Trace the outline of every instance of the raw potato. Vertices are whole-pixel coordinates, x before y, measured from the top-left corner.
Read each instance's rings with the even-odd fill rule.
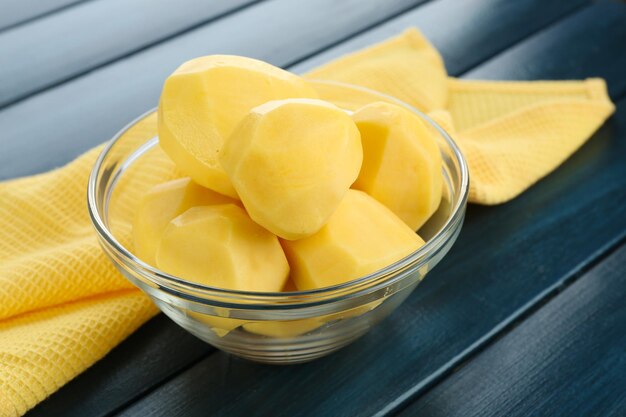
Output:
[[[223,316],[219,316],[204,314],[192,311],[187,311],[187,315],[192,318],[207,325],[218,337],[224,337],[233,330],[247,322],[237,319],[229,318],[227,309],[223,309]],[[217,313],[221,312],[219,309]]]
[[[266,292],[279,292],[285,284],[289,273],[289,266],[276,236],[259,226],[250,219],[243,209],[233,204],[191,208],[170,222],[163,234],[156,256],[157,266],[164,271],[190,281],[210,286],[227,289]]]
[[[354,113],[352,117],[360,130],[363,148],[363,163],[360,174],[353,187],[366,192],[389,208],[414,230],[419,229],[437,209],[441,200],[443,182],[441,153],[437,144],[424,122],[409,111],[399,106],[383,102],[377,102],[365,106]]]
[[[224,145],[220,160],[251,218],[264,227],[280,237],[291,240],[303,238],[314,234],[325,224],[357,177],[362,164],[362,150],[359,132],[355,124],[345,112],[330,103],[313,99],[289,99],[269,102],[255,108],[245,117]]]
[[[290,338],[310,332],[324,324],[323,317],[314,317],[314,318],[280,321],[257,321],[245,323],[242,327],[248,332],[264,336],[279,338]],[[288,279],[281,292],[289,292],[298,291],[292,279]]]
[[[244,323],[243,328],[249,332],[264,336],[280,338],[291,338],[311,332],[327,323],[339,320],[343,320],[359,316],[368,312],[379,306],[384,300],[377,300],[364,305],[339,312],[312,318],[284,321],[259,321]],[[299,291],[290,277],[281,292],[286,292]],[[234,328],[242,323],[230,323],[226,323]]]
[[[325,324],[340,320],[345,320],[363,315],[374,309],[382,304],[383,300],[377,300],[361,306],[349,309],[339,312],[312,318],[287,321],[266,321],[250,322],[243,324],[243,328],[252,333],[265,336],[280,338],[290,338],[302,335],[311,332]]]
[[[282,292],[293,292],[298,291],[297,286],[296,288],[295,284],[292,279],[288,279],[285,285],[282,290]]]
[[[266,321],[250,322],[243,325],[243,328],[248,331],[255,334],[277,338],[290,338],[301,335],[314,330],[323,324],[322,318],[310,318],[308,319],[303,319],[287,321]]]
[[[200,184],[237,199],[236,193],[218,161],[218,156],[224,141],[230,134],[238,122],[254,107],[270,100],[298,97],[316,98],[317,94],[305,81],[295,75],[266,63],[249,58],[223,55],[212,55],[191,60],[181,65],[165,82],[159,103],[158,116],[159,143],[165,151],[184,172]]]
[[[235,203],[235,200],[198,185],[189,178],[182,178],[155,186],[142,197],[135,215],[133,225],[133,242],[135,253],[140,259],[151,265],[155,265],[155,255],[163,232],[170,221],[192,207],[221,204]]]
[[[295,241],[281,240],[291,268],[291,277],[299,290],[307,290],[340,284],[370,274],[403,258],[423,245],[424,241],[392,212],[373,198],[361,191],[350,190],[328,222],[319,232],[310,237]]]

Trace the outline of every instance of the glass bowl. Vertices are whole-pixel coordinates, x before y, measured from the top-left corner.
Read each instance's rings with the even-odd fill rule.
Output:
[[[445,131],[423,113],[391,97],[360,87],[325,81],[310,81],[322,97],[350,112],[371,101],[385,101],[401,105],[414,113],[425,122],[437,137],[443,158],[444,189],[442,202],[438,210],[418,232],[428,242],[415,252],[377,272],[336,286],[300,292],[264,293],[227,290],[194,283],[168,274],[140,260],[132,253],[130,220],[140,195],[156,184],[182,175],[157,146],[155,110],[144,114],[119,132],[103,149],[93,168],[88,187],[88,209],[103,249],[123,275],[148,295],[167,316],[194,335],[219,349],[253,361],[275,364],[288,364],[304,362],[326,355],[350,343],[361,336],[400,305],[449,250],[459,234],[464,217],[469,183],[467,165],[457,146]]]

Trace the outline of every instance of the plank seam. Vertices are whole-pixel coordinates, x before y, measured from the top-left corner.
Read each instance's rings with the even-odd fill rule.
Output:
[[[57,13],[59,13],[71,8],[93,0],[78,0],[74,2],[51,10],[32,16],[20,21],[12,23],[7,26],[0,28],[0,35],[2,33],[33,22],[37,20],[45,18]]]
[[[202,355],[195,360],[189,363],[183,367],[172,373],[162,380],[155,384],[138,393],[113,409],[101,415],[103,417],[109,417],[118,414],[123,410],[135,402],[136,400],[144,397],[153,391],[190,369],[217,350],[211,346],[212,351],[205,355]]]
[[[426,0],[406,8],[399,11],[381,21],[376,22],[371,25],[337,40],[332,43],[314,51],[304,56],[289,62],[284,65],[284,68],[288,68],[292,67],[317,55],[322,53],[327,50],[346,42],[377,27],[382,25],[403,15],[425,5],[434,0]]]
[[[560,16],[559,18],[549,22],[538,30],[519,40],[514,42],[506,47],[492,53],[482,61],[466,68],[458,75],[460,76],[469,72],[485,64],[504,53],[508,50],[532,39],[537,36],[539,36],[543,33],[560,24],[565,20],[593,6],[593,2],[586,3],[588,4],[578,6]]]
[[[149,43],[110,60],[81,71],[43,86],[37,90],[25,94],[0,105],[0,111],[17,104],[27,99],[74,80],[88,73],[98,70],[127,58],[179,36],[199,28],[214,21],[228,16],[260,3],[265,0],[256,0],[227,11],[181,30],[172,34]],[[375,23],[325,46],[291,62],[287,63],[284,67],[289,67],[318,54],[322,52],[400,16],[433,0],[425,0],[417,4],[412,5],[393,14],[381,21]],[[93,1],[91,0],[82,0],[85,1]]]
[[[91,72],[96,71],[110,65],[133,56],[157,45],[161,44],[218,20],[237,13],[249,7],[257,5],[265,0],[255,0],[248,3],[241,5],[218,14],[192,25],[146,44],[103,63],[94,66],[45,85],[35,91],[30,92],[9,101],[0,106],[0,111],[17,104],[27,99],[74,80]]]
[[[285,65],[286,69],[308,59],[324,51],[347,41],[375,28],[428,3],[433,0],[426,0],[401,10],[391,15],[384,19],[327,45],[307,55],[296,60],[292,61]],[[165,378],[145,391],[139,393],[135,396],[107,413],[103,416],[112,416],[119,413],[133,403],[138,399],[146,396],[159,388],[194,366],[214,353],[217,353],[217,349],[213,348],[211,351],[188,364]],[[101,66],[104,66],[115,61],[110,62]],[[69,79],[60,83],[70,81]],[[259,3],[255,2],[248,5]],[[14,104],[10,102],[8,105]]]
[[[383,417],[395,416],[448,377],[458,370],[464,367],[468,362],[516,328],[528,318],[536,313],[579,279],[626,244],[626,230],[624,232],[592,254],[589,258],[578,265],[561,279],[552,284],[505,319],[476,341],[413,387],[374,415],[378,417]]]
[[[585,261],[577,266],[568,274],[540,293],[503,321],[498,324],[490,331],[418,384],[411,390],[401,396],[377,413],[374,416],[391,416],[396,415],[429,391],[457,370],[461,368],[473,358],[495,343],[544,306],[575,282],[588,271],[600,263],[620,248],[622,244],[626,243],[626,231],[596,251]],[[567,13],[561,18],[550,23],[530,35],[491,55],[480,63],[466,68],[459,76],[463,75],[495,58],[510,48],[527,41],[558,24],[563,20],[588,8],[591,4],[577,7],[577,8]],[[626,91],[621,91],[612,99],[616,103],[626,96]]]
[[[392,404],[397,404],[392,408],[386,407],[374,415],[386,416],[398,413],[412,402],[420,395],[449,375],[457,367],[473,356],[479,353],[505,334],[509,330],[517,326],[513,324],[524,320],[527,316],[522,317],[521,313],[526,310],[530,316],[534,312],[533,307],[537,310],[574,282],[589,269],[604,258],[603,254],[609,255],[622,241],[626,240],[626,232],[601,248],[559,280],[539,294],[451,360],[445,364],[415,387],[419,387],[419,390],[411,390],[412,395],[398,398]],[[565,13],[558,18],[547,23],[533,32],[507,45],[484,59],[480,62],[465,69],[460,73],[455,75],[459,77],[477,67],[493,59],[507,50],[526,41],[558,24],[563,20],[591,6],[590,3],[575,8]],[[303,57],[290,62],[283,67],[289,68],[307,60],[323,52],[375,28],[431,1],[429,0],[397,13],[381,21],[339,40]],[[218,352],[216,348],[209,352],[184,368],[156,384],[142,394],[138,395],[110,412],[107,416],[118,414],[140,399],[148,395],[213,354]]]

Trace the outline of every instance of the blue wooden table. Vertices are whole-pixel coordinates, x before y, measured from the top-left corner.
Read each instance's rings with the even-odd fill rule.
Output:
[[[275,367],[250,363],[219,352],[190,335],[159,314],[99,362],[30,412],[28,416],[250,416],[396,415],[409,416],[626,416],[626,3],[615,0],[264,0],[0,0],[0,180],[37,173],[66,163],[85,150],[111,137],[120,127],[156,104],[163,80],[181,61],[204,54],[225,53],[253,56],[299,72],[402,31],[406,26],[418,26],[442,53],[450,74],[463,78],[531,80],[605,77],[618,111],[569,161],[516,200],[497,207],[470,206],[462,233],[453,250],[391,317],[356,343],[328,357],[301,366]]]

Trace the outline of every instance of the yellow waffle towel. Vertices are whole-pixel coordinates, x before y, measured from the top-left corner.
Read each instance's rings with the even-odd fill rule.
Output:
[[[442,110],[448,111],[452,122],[446,126],[467,158],[470,173],[470,202],[484,204],[497,204],[510,200],[556,168],[586,141],[614,111],[614,106],[608,97],[605,83],[601,78],[582,81],[530,82],[504,82],[468,81],[447,77],[442,58],[427,40],[415,29],[409,29],[401,35],[374,46],[339,59],[312,71],[307,76],[318,79],[331,79],[364,86],[391,95],[426,113],[436,111],[433,115],[439,122]]]
[[[0,416],[20,416],[99,359],[157,311],[150,301],[119,274],[100,250],[88,217],[85,198],[89,173],[100,148],[90,151],[63,168],[45,174],[0,183]],[[333,62],[309,73],[309,77],[342,81],[365,86],[389,94],[433,115],[456,139],[468,160],[471,178],[471,202],[495,205],[513,198],[554,169],[578,148],[614,110],[602,80],[551,82],[498,82],[464,81],[447,77],[441,56],[414,28],[399,36]],[[148,139],[156,134],[155,116],[151,115],[126,134]],[[166,174],[158,171],[145,173],[138,182],[150,183],[165,178]],[[131,183],[126,194],[133,196],[125,206],[127,229],[134,197]]]

